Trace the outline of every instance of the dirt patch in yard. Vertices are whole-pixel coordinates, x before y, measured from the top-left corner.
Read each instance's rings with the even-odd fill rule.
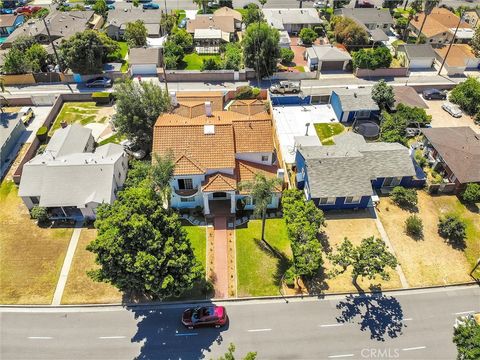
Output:
[[[341,214],[326,214],[326,224],[325,233],[328,238],[328,245],[330,248],[324,246],[326,252],[335,251],[336,247],[343,241],[346,236],[354,245],[359,245],[362,239],[373,236],[380,238],[374,219],[370,215],[368,211],[359,211],[357,212],[348,212]],[[343,274],[326,280],[326,292],[357,292],[351,281],[351,272],[350,270]],[[394,269],[389,272],[391,277],[389,281],[384,281],[379,278],[373,280],[363,279],[359,278],[358,282],[361,288],[368,291],[371,285],[381,285],[382,290],[401,288],[401,283],[398,275]],[[325,268],[328,273],[332,267],[325,255]]]
[[[378,213],[387,233],[396,252],[400,263],[410,286],[418,286],[439,285],[463,282],[472,280],[468,275],[470,268],[464,252],[453,248],[444,241],[438,234],[437,224],[441,211],[436,200],[442,197],[435,198],[423,191],[418,191],[418,216],[422,219],[424,227],[424,235],[422,240],[416,240],[405,234],[404,223],[410,213],[393,204],[388,197],[382,197],[378,209]]]
[[[50,304],[52,300],[55,289],[71,235],[73,228],[42,228],[37,226],[34,220],[30,219],[29,211],[18,196],[18,189],[12,181],[3,181],[0,187],[0,279],[0,304]]]

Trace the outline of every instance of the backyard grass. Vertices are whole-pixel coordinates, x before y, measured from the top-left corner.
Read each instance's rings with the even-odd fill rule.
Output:
[[[107,122],[107,121],[114,111],[112,106],[98,106],[93,102],[65,102],[49,132],[50,137],[57,129],[61,128],[61,123],[65,122],[69,124],[78,123],[82,125],[86,125],[94,122],[96,123],[103,124]]]
[[[373,236],[380,238],[374,219],[370,217],[368,211],[360,211],[358,212],[350,212],[343,214],[326,214],[326,225],[324,231],[328,241],[328,246],[325,250],[326,252],[335,251],[337,246],[343,241],[346,236],[354,245],[359,245],[362,239]],[[356,290],[352,283],[351,271],[349,270],[345,273],[326,280],[323,288],[325,292],[355,292]],[[372,280],[358,278],[358,284],[364,290],[368,290],[371,285],[381,285],[382,290],[388,289],[401,288],[401,283],[398,275],[395,270],[389,270],[390,280],[384,281],[378,277]],[[324,266],[327,273],[333,268],[325,255],[324,256]]]
[[[113,135],[103,140],[99,143],[99,146],[111,143],[115,143],[118,144],[122,141],[125,140],[125,136],[124,135],[117,132]]]
[[[458,199],[453,196],[443,196],[433,197],[424,191],[418,191],[418,216],[423,220],[424,232],[423,239],[416,240],[407,235],[404,230],[404,223],[410,213],[393,204],[388,197],[382,197],[378,209],[378,213],[397,255],[410,286],[440,285],[470,281],[469,273],[472,267],[467,259],[467,255],[473,260],[478,252],[478,224],[473,225],[478,216],[467,212],[461,205],[457,205]],[[468,218],[469,222],[467,245],[467,251],[455,249],[438,235],[438,224],[439,216],[450,211],[455,211],[463,218]]]
[[[237,265],[238,289],[238,296],[251,296],[278,295],[280,282],[282,276],[288,267],[288,261],[282,261],[275,257],[268,251],[264,249],[260,241],[261,233],[261,220],[251,220],[244,226],[237,228],[236,233]],[[284,219],[267,219],[266,224],[265,237],[268,243],[289,258],[291,257],[291,252],[290,243],[287,236],[286,225]]]
[[[295,69],[300,72],[305,72],[305,67],[303,66],[295,66]]]
[[[103,303],[118,303],[122,302],[122,293],[112,285],[94,281],[87,275],[87,271],[98,267],[94,264],[95,254],[86,250],[87,245],[96,238],[97,230],[93,228],[84,228],[81,233],[69,273],[68,278],[62,299],[62,304]]]
[[[185,70],[201,70],[202,64],[203,64],[203,60],[210,59],[214,59],[218,61],[220,61],[220,56],[218,55],[200,55],[196,53],[191,53],[186,55],[185,55],[183,59],[183,64],[184,62],[182,69]]]
[[[51,304],[60,271],[72,232],[72,228],[39,228],[34,221],[30,219],[29,212],[17,194],[18,190],[13,181],[3,181],[0,186],[0,217],[1,221],[0,238],[0,304]]]
[[[334,136],[339,134],[343,132],[345,128],[342,124],[338,123],[317,123],[319,124],[315,124],[315,127],[317,134],[323,145],[332,145],[334,144],[333,137]]]

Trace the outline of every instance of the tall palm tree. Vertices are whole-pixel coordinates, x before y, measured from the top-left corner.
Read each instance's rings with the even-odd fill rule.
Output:
[[[422,4],[421,0],[415,0],[411,2],[411,5],[408,13],[409,13],[407,25],[405,29],[404,28],[403,39],[405,41],[407,41],[407,39],[409,31],[409,25],[414,16],[419,12],[420,12],[422,8]]]
[[[207,6],[208,0],[193,0],[198,6],[202,8],[203,14],[206,14],[207,12]]]
[[[417,40],[417,44],[419,43],[421,34],[422,34],[423,28],[425,24],[427,18],[435,7],[437,7],[440,2],[440,0],[425,0],[424,9],[424,17],[418,36]]]
[[[172,180],[175,167],[173,160],[173,154],[174,153],[170,152],[163,156],[156,154],[154,156],[153,162],[151,170],[151,179],[153,188],[161,194],[163,201],[167,208],[170,208],[170,200],[171,190],[170,181]]]
[[[265,228],[267,208],[271,202],[273,194],[277,187],[281,185],[282,181],[277,178],[273,178],[267,179],[262,173],[257,173],[252,181],[243,182],[239,184],[240,188],[248,191],[254,203],[254,214],[257,216],[261,216],[262,220],[261,240],[265,243],[270,250],[274,251],[272,247],[265,239]]]

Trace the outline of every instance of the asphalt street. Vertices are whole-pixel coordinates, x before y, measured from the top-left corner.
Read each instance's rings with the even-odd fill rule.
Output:
[[[136,308],[108,307],[31,309],[27,308],[0,308],[1,323],[0,332],[0,358],[4,360],[25,359],[183,359],[215,358],[224,353],[229,343],[236,343],[238,357],[249,351],[257,351],[260,359],[326,359],[339,358],[362,359],[455,359],[456,351],[451,339],[455,317],[471,312],[480,310],[480,289],[476,286],[455,288],[387,293],[377,295],[329,297],[322,299],[291,300],[288,304],[283,300],[259,300],[222,303],[227,307],[229,322],[225,328],[188,330],[181,325],[180,316],[186,305],[145,306]]]

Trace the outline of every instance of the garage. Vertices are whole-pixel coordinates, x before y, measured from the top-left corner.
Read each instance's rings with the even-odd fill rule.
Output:
[[[128,61],[130,65],[130,69],[133,76],[157,75],[157,67],[161,66],[160,56],[160,52],[158,48],[132,48],[129,53]]]
[[[318,69],[321,71],[340,71],[345,70],[347,64],[351,61],[351,57],[345,49],[331,45],[315,45],[306,50],[307,64],[312,72]]]
[[[345,61],[321,61],[319,65],[319,70],[322,71],[328,71],[343,70]]]
[[[409,68],[412,69],[428,69],[432,67],[433,63],[433,58],[428,58],[426,59],[412,59],[409,64]]]
[[[427,44],[405,44],[399,46],[398,51],[399,53],[404,55],[408,63],[408,69],[430,69],[432,66],[435,59],[435,53],[431,45]]]

